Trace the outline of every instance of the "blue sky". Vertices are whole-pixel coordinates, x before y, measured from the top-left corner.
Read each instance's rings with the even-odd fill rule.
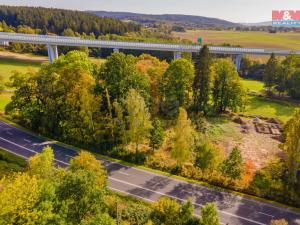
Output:
[[[254,22],[271,21],[271,11],[274,9],[285,9],[300,10],[300,0],[0,0],[0,4],[11,5],[41,6],[48,7],[83,10],[96,10],[119,11],[135,12],[155,14],[161,14],[165,13],[172,14],[174,13],[196,15],[220,18],[235,22]]]

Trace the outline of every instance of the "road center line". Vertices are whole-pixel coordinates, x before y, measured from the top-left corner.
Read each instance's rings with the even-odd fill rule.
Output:
[[[13,135],[10,131],[6,131],[7,134],[11,136]]]
[[[156,191],[150,189],[137,185],[129,183],[125,181],[120,180],[112,177],[108,177],[108,179],[122,183],[127,184],[127,185],[142,189],[155,193],[161,195],[166,196],[171,198],[176,199],[182,202],[188,201],[185,199],[179,198],[171,195]],[[221,210],[217,210],[221,213],[234,217],[250,222],[261,225],[266,225],[266,224],[256,221],[240,216]],[[194,203],[193,204],[193,205],[202,207],[203,206],[202,204]]]

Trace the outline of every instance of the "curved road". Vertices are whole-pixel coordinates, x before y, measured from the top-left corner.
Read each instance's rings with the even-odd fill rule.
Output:
[[[108,172],[108,180],[109,186],[112,190],[130,195],[152,202],[156,201],[162,196],[167,196],[176,199],[181,202],[190,199],[193,203],[195,207],[195,214],[198,216],[202,205],[208,202],[214,202],[217,204],[222,224],[239,225],[258,225],[269,224],[272,219],[279,219],[283,218],[287,220],[290,225],[300,225],[300,213],[276,206],[225,192],[219,191],[196,184],[191,183],[131,167],[125,166],[121,164],[105,160],[99,158],[102,162]],[[4,122],[0,121],[0,148],[20,156],[27,159],[32,156],[42,151],[43,147],[48,145],[52,147],[54,151],[55,159],[56,164],[63,167],[67,167],[70,159],[77,155],[77,151],[56,144],[52,141],[45,141],[44,139],[26,132]]]

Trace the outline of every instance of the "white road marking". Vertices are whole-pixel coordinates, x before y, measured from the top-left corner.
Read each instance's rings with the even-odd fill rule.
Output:
[[[10,141],[4,138],[0,137],[0,139],[14,145],[24,149],[31,152],[37,154],[35,153],[39,154],[39,152],[35,151],[20,145]],[[66,165],[70,165],[69,164],[64,162],[60,160],[54,159],[56,161]]]
[[[5,148],[2,147],[0,148],[11,153],[20,157],[21,157],[23,158],[27,160],[30,159],[20,154],[14,152]]]
[[[31,141],[27,139],[24,139],[25,142],[30,143],[31,143]]]
[[[120,171],[117,171],[117,173],[124,174],[122,175],[130,176],[130,174]]]
[[[166,196],[171,198],[176,199],[182,202],[184,202],[187,200],[185,199],[179,198],[174,196],[157,191],[152,190],[138,185],[132,184],[128,182],[117,179],[116,178],[108,177],[108,179],[116,181],[122,183],[127,184],[127,185],[142,189],[155,193],[161,195]],[[257,221],[233,214],[222,210],[217,210],[221,213],[234,217],[250,222],[261,225],[265,225],[266,224]],[[202,207],[203,206],[202,204],[194,203],[193,204],[193,205]]]
[[[257,212],[260,214],[265,215],[269,217],[273,217],[272,218],[275,216],[265,213],[261,212]]]
[[[7,134],[11,136],[13,135],[10,131],[6,131]]]
[[[65,156],[70,158],[74,158],[74,157],[66,154]]]

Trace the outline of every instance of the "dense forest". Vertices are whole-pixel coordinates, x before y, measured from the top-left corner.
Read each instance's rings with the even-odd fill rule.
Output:
[[[66,28],[70,28],[75,32],[88,34],[93,33],[97,36],[105,34],[117,34],[121,35],[127,32],[140,30],[140,26],[132,23],[125,23],[121,21],[115,19],[103,17],[103,18],[91,14],[86,12],[75,11],[59,9],[54,9],[38,7],[25,7],[5,6],[1,5],[0,8],[0,21],[5,21],[7,25],[17,27],[20,25],[25,25],[35,29],[40,29],[43,34],[49,33],[62,34]]]

